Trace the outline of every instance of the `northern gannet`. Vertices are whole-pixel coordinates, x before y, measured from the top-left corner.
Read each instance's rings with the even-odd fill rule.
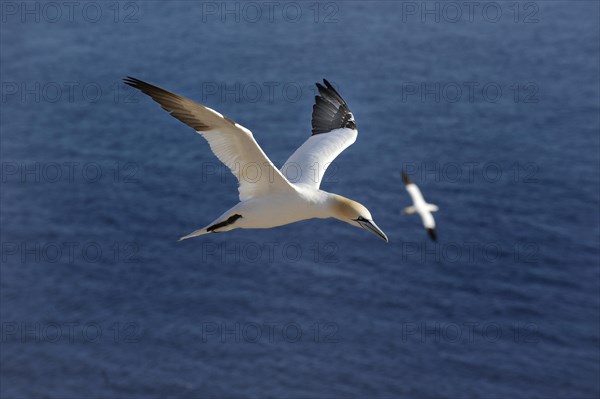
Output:
[[[405,208],[403,213],[412,214],[416,212],[420,215],[423,224],[427,231],[430,238],[435,241],[436,240],[435,221],[433,217],[432,212],[438,211],[439,209],[437,205],[426,203],[421,192],[414,182],[413,183],[408,174],[402,171],[402,179],[408,192],[412,199],[413,205]]]
[[[174,117],[192,128],[207,140],[211,149],[218,159],[226,165],[238,179],[239,203],[204,227],[180,238],[182,240],[210,233],[223,232],[239,228],[270,228],[312,218],[335,218],[357,227],[365,228],[387,242],[387,236],[374,222],[369,210],[361,204],[339,195],[320,190],[319,187],[326,168],[342,151],[355,142],[357,135],[357,130],[353,115],[343,99],[328,81],[324,80],[325,87],[317,82],[319,94],[315,99],[312,114],[312,135],[293,153],[280,170],[276,168],[255,140],[251,131],[216,111],[188,99],[132,77],[127,77],[124,82],[148,95]]]

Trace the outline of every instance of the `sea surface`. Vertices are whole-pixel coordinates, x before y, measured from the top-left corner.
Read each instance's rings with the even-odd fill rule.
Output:
[[[503,398],[597,398],[600,393],[599,207],[600,203],[599,2],[591,1],[478,2],[473,9],[461,2],[232,2],[84,1],[76,2],[1,2],[1,97],[1,367],[1,398],[300,398],[310,397]],[[325,78],[337,87],[356,117],[359,140],[331,165],[321,187],[363,203],[391,240],[387,244],[370,233],[335,220],[312,220],[267,230],[240,230],[177,242],[177,238],[203,226],[237,202],[236,181],[216,159],[203,139],[143,95],[121,84],[129,74],[206,104],[249,128],[274,163],[279,166],[309,135],[315,82]],[[400,215],[410,201],[399,176],[402,169],[409,171],[429,202],[437,204],[438,242],[430,241],[417,216]]]

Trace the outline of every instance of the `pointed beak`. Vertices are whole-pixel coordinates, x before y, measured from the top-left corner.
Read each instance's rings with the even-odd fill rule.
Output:
[[[371,220],[362,220],[357,222],[361,225],[361,227],[371,232],[379,237],[388,243],[388,239],[384,232]]]

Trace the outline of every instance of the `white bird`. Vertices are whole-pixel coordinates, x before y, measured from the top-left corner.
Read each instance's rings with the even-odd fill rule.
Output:
[[[435,220],[434,219],[432,213],[439,210],[437,205],[426,203],[421,192],[414,182],[410,179],[409,175],[402,171],[402,179],[408,192],[412,199],[413,205],[405,208],[403,213],[412,214],[416,212],[420,215],[423,224],[427,231],[430,238],[434,241],[436,240]]]
[[[227,166],[238,179],[239,203],[204,227],[180,238],[182,240],[210,233],[223,232],[239,228],[270,228],[312,218],[335,218],[357,227],[365,228],[387,242],[387,236],[374,222],[369,210],[358,202],[318,189],[327,167],[342,151],[356,141],[357,133],[354,118],[346,103],[328,81],[324,80],[325,86],[317,83],[320,96],[315,97],[312,115],[312,134],[303,145],[296,150],[279,171],[255,141],[251,131],[216,111],[173,93],[129,76],[124,82],[148,95],[174,117],[192,128],[207,140],[213,153]]]

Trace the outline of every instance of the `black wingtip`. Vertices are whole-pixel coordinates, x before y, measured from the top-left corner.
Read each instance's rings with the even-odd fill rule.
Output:
[[[438,240],[437,239],[436,231],[435,228],[427,228],[427,231],[430,238],[434,241]]]
[[[141,90],[141,89],[144,85],[146,86],[150,86],[149,84],[143,81],[133,77],[129,76],[128,76],[123,79],[123,83],[127,85],[135,88]]]
[[[411,184],[413,183],[408,174],[404,171],[401,172],[402,176],[402,179],[405,185]]]
[[[135,79],[129,76],[128,76],[124,78],[123,79],[123,83],[132,86],[134,83]]]
[[[323,77],[323,84],[317,82],[316,85],[319,95],[315,97],[315,103],[313,107],[312,120],[312,135],[326,133],[332,130],[343,128],[356,129],[356,125],[354,118],[345,101],[328,80]]]
[[[163,90],[165,90],[157,86],[151,84],[142,80],[136,78],[134,77],[128,76],[123,79],[124,83],[128,85],[141,90],[144,89],[149,88],[153,88]]]
[[[204,116],[198,116],[196,113],[202,114],[206,109],[202,106],[167,90],[133,77],[128,76],[122,80],[126,84],[138,90],[152,98],[156,102],[173,117],[185,124],[191,127],[197,132],[206,131],[211,129],[211,123],[205,120]],[[223,116],[223,118],[233,124],[231,120]]]

